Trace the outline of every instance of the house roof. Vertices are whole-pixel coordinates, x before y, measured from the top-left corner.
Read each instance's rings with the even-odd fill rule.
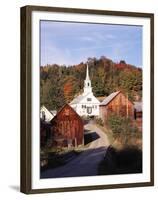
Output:
[[[141,112],[142,110],[142,102],[134,102],[134,108],[135,108],[137,112]]]
[[[50,110],[51,113],[54,117],[57,113],[57,111],[55,110]]]
[[[50,112],[52,111],[49,111],[44,105],[41,107],[41,111],[43,109],[47,111],[49,114],[53,116],[54,115]]]
[[[48,116],[49,115],[48,119],[46,120],[47,122],[51,121],[51,119],[56,115],[50,112],[52,111],[50,111],[43,105],[41,108],[40,112],[44,110],[45,113],[46,111]]]
[[[119,91],[111,93],[108,97],[106,97],[100,105],[106,105],[117,96],[120,92],[121,91]]]
[[[84,97],[83,95],[80,95],[78,96],[72,100],[70,104],[75,104],[81,101]]]
[[[84,95],[80,95],[73,99],[70,103],[70,105],[79,103],[79,102],[85,98],[88,94]]]

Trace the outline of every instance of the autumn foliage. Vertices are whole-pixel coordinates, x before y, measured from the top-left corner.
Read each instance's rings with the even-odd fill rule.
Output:
[[[87,60],[89,64],[89,69],[90,77],[92,82],[93,92],[96,97],[102,96],[106,96],[115,91],[120,90],[127,94],[128,94],[129,99],[134,101],[135,99],[140,100],[142,95],[142,69],[132,65],[128,64],[123,60],[118,63],[116,63],[102,55],[99,59],[95,58],[88,58]],[[76,65],[69,66],[53,64],[45,66],[40,66],[40,92],[41,100],[40,98],[41,105],[46,105],[50,109],[59,109],[63,105],[70,102],[76,96],[83,92],[84,81],[86,74],[86,63],[81,62],[80,64]]]

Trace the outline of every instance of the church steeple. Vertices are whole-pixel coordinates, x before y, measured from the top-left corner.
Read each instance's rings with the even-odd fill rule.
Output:
[[[86,76],[86,80],[90,80],[89,76],[89,72],[88,63],[87,65]]]
[[[92,92],[91,81],[89,77],[89,68],[87,63],[86,74],[86,78],[84,82],[84,93],[85,95]]]

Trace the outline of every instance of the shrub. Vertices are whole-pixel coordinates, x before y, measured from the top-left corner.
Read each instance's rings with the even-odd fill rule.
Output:
[[[100,118],[96,118],[95,120],[98,125],[103,126],[104,126],[103,120]]]
[[[115,114],[116,115],[112,114],[111,114],[108,119],[108,126],[111,128],[114,139],[120,139],[122,144],[127,144],[132,137],[137,137],[137,135],[141,135],[140,134],[137,127],[135,126],[130,118],[122,117]]]

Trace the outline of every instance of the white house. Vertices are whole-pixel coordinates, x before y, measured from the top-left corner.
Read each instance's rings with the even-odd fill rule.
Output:
[[[49,122],[53,119],[56,114],[55,112],[49,111],[44,105],[41,107],[40,114],[40,118],[45,121],[48,122]]]
[[[89,77],[89,71],[88,66],[87,64],[86,77],[86,78],[84,82],[84,92],[80,95],[75,98],[70,104],[71,107],[81,116],[99,116],[99,107],[100,103],[98,99],[93,95],[91,84],[91,81]]]

